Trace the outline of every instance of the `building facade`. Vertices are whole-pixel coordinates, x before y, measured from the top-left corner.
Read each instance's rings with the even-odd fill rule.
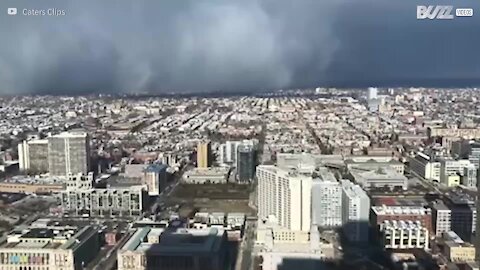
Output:
[[[166,188],[167,184],[167,170],[168,166],[161,164],[152,164],[144,169],[143,174],[142,184],[146,185],[148,189],[148,194],[151,196],[158,196]]]
[[[19,233],[13,233],[7,236],[4,242],[0,244],[0,269],[6,270],[82,270],[91,261],[95,258],[100,249],[100,239],[96,228],[88,226],[81,229],[73,228],[59,228],[55,227],[39,228],[30,228]]]
[[[66,176],[71,173],[74,174],[80,173],[87,174],[90,166],[90,151],[88,134],[83,132],[66,132],[54,136],[48,137],[48,163],[50,176]]]
[[[24,141],[18,145],[18,149],[19,169],[22,171],[30,171],[36,173],[44,173],[48,171],[48,140],[42,140],[36,139],[34,140]]]
[[[39,194],[54,193],[63,191],[65,187],[62,183],[45,183],[41,182],[37,183],[30,183],[8,182],[0,182],[0,192],[9,193],[23,193],[27,194],[32,193]]]
[[[209,141],[205,141],[203,142],[199,142],[197,146],[197,167],[200,168],[206,168],[211,166],[211,142]]]
[[[440,182],[448,186],[449,186],[449,177],[452,176],[462,175],[464,171],[464,168],[468,167],[472,165],[469,160],[461,160],[445,159],[441,159],[440,161],[441,167],[441,171]]]
[[[358,185],[356,185],[350,181],[346,180],[341,180],[342,190],[342,215],[343,231],[347,239],[354,242],[365,242],[369,240],[369,226],[370,204],[370,199],[364,190]]]
[[[87,215],[88,216],[139,216],[147,206],[148,200],[148,194],[145,186],[132,186],[128,187],[119,187],[100,189],[102,188],[82,189],[64,191],[60,193],[61,203],[61,207],[65,213],[77,216]]]
[[[257,167],[256,173],[258,184],[257,198],[258,208],[258,216],[260,220],[266,220],[270,215],[276,218],[278,225],[282,226],[291,230],[304,231],[309,231],[311,222],[312,186],[312,178],[308,176],[302,175],[292,170],[286,170],[270,165],[262,165]]]
[[[89,172],[88,174],[79,173],[75,174],[70,173],[67,177],[66,186],[66,190],[69,191],[91,189],[93,188],[94,176],[93,172]]]
[[[241,144],[241,141],[227,141],[225,144],[225,163],[231,163],[236,164],[238,146]]]
[[[342,219],[342,187],[333,174],[325,167],[321,167],[317,172],[320,177],[313,179],[312,192],[312,223],[318,226],[326,228],[332,228],[341,226],[343,224]]]
[[[412,222],[416,223],[418,221],[421,226],[431,232],[433,231],[432,226],[432,213],[431,209],[418,206],[384,206],[373,206],[371,209],[371,224],[374,226],[380,226],[386,221],[397,221]]]
[[[255,175],[255,171],[257,158],[256,152],[256,144],[252,141],[244,141],[238,146],[237,151],[236,167],[237,171],[237,181],[241,183],[249,183],[254,179]]]
[[[447,258],[452,262],[456,263],[475,262],[475,246],[469,243],[465,242],[454,232],[451,231],[444,234],[445,241],[444,242],[444,253]]]
[[[478,168],[473,164],[469,164],[468,166],[464,167],[464,170],[461,179],[461,183],[462,185],[470,188],[474,188],[477,187],[477,172]]]
[[[427,228],[423,227],[420,221],[386,220],[380,224],[380,231],[383,236],[384,245],[386,249],[429,249],[429,231]]]
[[[421,177],[427,180],[435,181],[439,182],[441,174],[441,166],[440,162],[431,160],[429,156],[423,153],[419,152],[414,158],[410,158],[409,163],[409,167],[412,172]]]
[[[452,223],[451,215],[452,211],[442,202],[437,202],[432,205],[432,220],[434,227],[435,236],[439,237],[443,235],[443,234],[452,230],[452,226],[451,221]]]

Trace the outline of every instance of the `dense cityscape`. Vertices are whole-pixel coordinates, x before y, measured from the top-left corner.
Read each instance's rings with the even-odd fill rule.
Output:
[[[237,269],[241,270],[330,269],[478,269],[480,250],[477,239],[477,188],[480,160],[480,116],[476,114],[480,105],[479,89],[371,88],[365,89],[336,89],[326,88],[283,90],[246,95],[173,96],[134,95],[46,96],[5,96],[0,98],[0,270],[58,270]]]

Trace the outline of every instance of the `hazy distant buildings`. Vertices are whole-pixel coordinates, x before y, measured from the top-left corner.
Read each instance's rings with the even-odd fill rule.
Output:
[[[366,242],[369,238],[369,225],[370,203],[370,199],[364,190],[360,186],[355,184],[348,180],[341,180],[342,190],[342,214],[343,230],[345,235],[349,241],[358,242]]]
[[[311,209],[312,177],[303,175],[293,170],[287,170],[270,165],[262,165],[257,167],[256,174],[258,182],[257,203],[258,201],[258,215],[260,220],[265,220],[270,216],[274,216],[279,225],[290,230],[303,231],[309,231],[311,222]]]
[[[22,171],[28,171],[36,173],[44,173],[48,171],[48,140],[33,139],[35,140],[24,141],[18,145],[18,149],[19,169]]]
[[[89,138],[87,133],[81,132],[66,132],[54,136],[48,137],[48,163],[50,175],[57,176],[65,176],[69,174],[83,173],[86,174],[89,170],[89,155],[90,151],[89,146]]]
[[[342,187],[333,174],[325,167],[321,167],[317,172],[320,177],[313,179],[312,190],[312,223],[315,225],[326,228],[334,228],[342,225]]]
[[[241,183],[247,183],[253,180],[255,176],[256,160],[257,154],[256,145],[254,141],[245,141],[238,146],[237,153],[237,161],[236,159],[237,167],[236,165],[237,173],[237,181]]]
[[[378,99],[377,95],[378,89],[373,87],[369,87],[371,88],[368,88],[367,97],[367,105],[369,110],[373,112],[377,112],[379,109],[380,103],[381,103],[380,99]]]
[[[206,168],[211,166],[211,142],[209,141],[202,141],[204,142],[199,142],[197,146],[197,167],[200,168]]]
[[[368,100],[377,99],[377,97],[378,89],[374,87],[369,87],[368,90],[367,94],[367,98]]]

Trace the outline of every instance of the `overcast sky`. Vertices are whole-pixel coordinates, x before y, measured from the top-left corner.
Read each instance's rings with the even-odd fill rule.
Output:
[[[0,94],[45,93],[129,92],[148,91],[154,93],[168,92],[256,90],[324,86],[407,86],[412,85],[457,86],[480,85],[480,1],[476,0],[289,0],[84,0],[80,1],[58,0],[5,0],[0,2]],[[416,5],[441,4],[476,8],[474,17],[431,21],[416,19]],[[7,7],[34,9],[55,8],[66,11],[66,16],[7,16]]]

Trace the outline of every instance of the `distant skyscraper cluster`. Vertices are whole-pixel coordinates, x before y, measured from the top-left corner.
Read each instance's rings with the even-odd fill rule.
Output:
[[[367,99],[370,100],[377,99],[378,89],[374,87],[369,87],[368,90]]]

